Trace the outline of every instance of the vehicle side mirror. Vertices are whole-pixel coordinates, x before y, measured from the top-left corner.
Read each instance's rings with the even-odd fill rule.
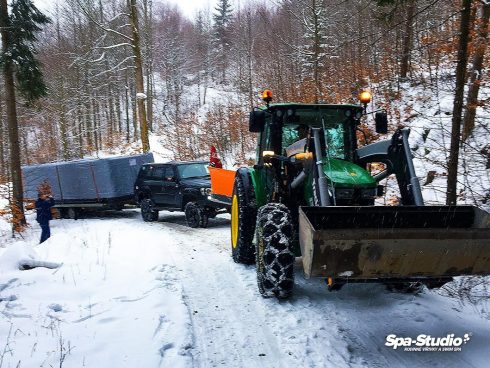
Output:
[[[165,181],[171,182],[175,182],[176,181],[175,177],[165,177]]]
[[[379,112],[375,113],[375,129],[377,133],[382,134],[387,134],[388,130],[388,120],[387,113],[383,111],[384,112]]]
[[[265,126],[266,114],[264,111],[259,110],[255,110],[250,113],[249,124],[249,130],[250,132],[259,133],[263,131]]]

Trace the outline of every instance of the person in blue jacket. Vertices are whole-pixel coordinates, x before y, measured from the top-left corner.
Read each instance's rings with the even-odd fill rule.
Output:
[[[47,240],[50,236],[50,231],[49,222],[52,218],[51,209],[55,204],[54,199],[50,195],[39,193],[38,201],[37,199],[36,203],[36,207],[37,215],[36,219],[42,229],[40,241],[40,244]]]

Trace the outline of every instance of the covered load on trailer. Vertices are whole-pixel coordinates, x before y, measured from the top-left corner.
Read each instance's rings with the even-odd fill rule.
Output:
[[[101,159],[87,159],[28,166],[22,168],[24,191],[24,197],[29,200],[37,200],[39,187],[49,186],[52,195],[56,202],[56,207],[71,209],[78,208],[95,208],[120,209],[125,205],[133,202],[133,186],[140,168],[143,164],[153,162],[153,153],[136,155],[111,157]]]

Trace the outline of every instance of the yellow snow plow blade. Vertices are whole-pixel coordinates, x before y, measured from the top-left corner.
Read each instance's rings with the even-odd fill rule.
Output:
[[[354,280],[383,279],[437,278],[464,275],[490,275],[490,214],[480,209],[470,206],[411,206],[389,207],[338,207],[300,207],[299,212],[299,234],[305,277],[321,277],[346,278]]]

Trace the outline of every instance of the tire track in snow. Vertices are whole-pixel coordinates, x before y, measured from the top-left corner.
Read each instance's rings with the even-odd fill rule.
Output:
[[[192,238],[194,242],[182,240],[172,247],[172,258],[181,272],[179,279],[183,284],[184,295],[193,321],[195,342],[194,359],[196,366],[219,366],[250,367],[254,366],[275,367],[289,367],[294,366],[317,367],[328,366],[333,364],[337,367],[348,366],[350,357],[346,344],[340,336],[340,330],[331,318],[325,318],[325,309],[322,304],[318,309],[308,296],[296,296],[287,301],[280,301],[274,298],[264,299],[258,292],[254,268],[236,264],[232,261],[228,247],[228,229],[191,229],[175,224],[166,224],[177,234],[184,234],[188,238]]]
[[[226,366],[245,367],[249,366],[280,367],[288,367],[283,360],[281,349],[277,347],[277,340],[268,327],[263,314],[256,302],[256,297],[249,290],[252,285],[244,285],[236,274],[231,258],[225,257],[217,251],[212,251],[213,245],[207,245],[200,242],[194,242],[190,248],[189,243],[184,241],[179,241],[173,249],[173,259],[181,271],[180,280],[183,285],[184,298],[192,318],[194,338],[196,345],[193,351],[195,365],[205,367]]]

